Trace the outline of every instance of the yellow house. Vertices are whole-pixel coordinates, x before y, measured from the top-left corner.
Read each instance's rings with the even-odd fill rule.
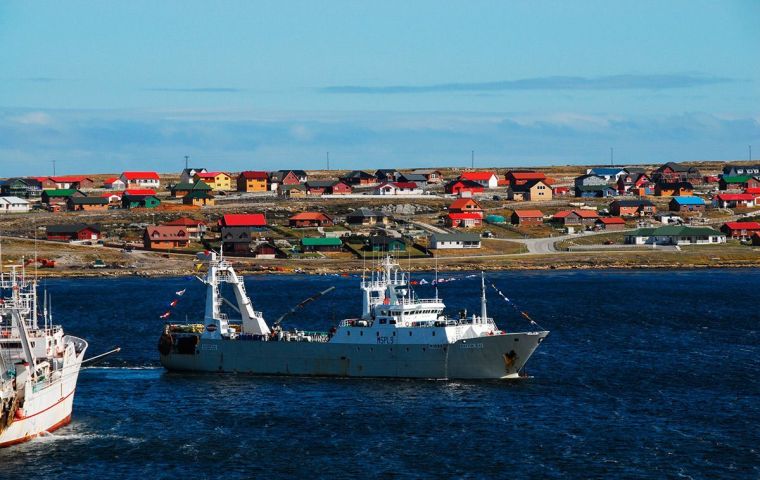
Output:
[[[182,201],[184,205],[205,206],[211,206],[215,205],[215,201],[214,196],[204,191],[192,191],[183,197]]]
[[[201,180],[210,186],[215,191],[229,191],[233,190],[232,183],[232,178],[229,174],[222,172],[207,172],[205,173],[198,173],[194,176],[195,180]]]
[[[509,187],[508,193],[508,197],[510,200],[521,201],[549,201],[553,199],[552,187],[541,180],[533,180],[521,185],[513,185]]]
[[[269,190],[268,181],[268,176],[267,172],[261,171],[242,171],[237,178],[237,191],[242,192],[265,192]]]

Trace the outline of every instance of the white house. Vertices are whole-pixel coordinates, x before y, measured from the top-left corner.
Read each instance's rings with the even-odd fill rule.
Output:
[[[155,172],[123,172],[119,178],[125,185],[125,189],[142,188],[158,189],[160,186],[160,180],[159,175]]]
[[[464,249],[481,248],[481,238],[476,234],[463,234],[458,233],[454,234],[434,234],[430,236],[429,247],[432,249]]]
[[[498,187],[498,176],[494,172],[480,171],[475,172],[465,172],[460,175],[459,180],[467,180],[475,182],[481,185],[485,188],[493,189]]]
[[[122,191],[126,188],[126,184],[120,178],[116,177],[105,179],[104,184],[104,188],[113,190],[117,190]]]
[[[194,183],[194,178],[196,174],[201,173],[208,173],[207,169],[203,168],[184,168],[180,176],[180,183]]]
[[[413,182],[388,182],[382,184],[373,191],[373,195],[419,195],[423,194],[423,190],[419,188],[417,184]]]
[[[654,228],[641,228],[626,234],[624,243],[638,245],[687,245],[710,244],[717,244],[726,243],[726,235],[709,227],[692,227],[676,225],[671,225]]]
[[[22,213],[29,212],[31,208],[30,203],[26,200],[18,197],[12,196],[8,196],[4,197],[0,197],[0,213]]]

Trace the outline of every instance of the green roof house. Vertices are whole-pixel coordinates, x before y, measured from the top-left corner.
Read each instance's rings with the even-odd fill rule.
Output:
[[[301,240],[302,252],[331,252],[342,251],[343,243],[340,238],[328,237],[323,238],[321,237],[305,237]]]

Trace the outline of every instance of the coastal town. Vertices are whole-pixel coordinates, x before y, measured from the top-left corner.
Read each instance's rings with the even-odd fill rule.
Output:
[[[760,264],[760,166],[749,162],[668,163],[660,165],[469,169],[299,170],[229,172],[185,165],[181,172],[127,171],[112,175],[77,175],[6,178],[0,182],[0,225],[6,261],[23,261],[48,275],[178,273],[188,256],[200,250],[216,250],[236,259],[245,271],[338,272],[389,252],[408,260],[411,268],[430,268],[432,259],[450,268],[545,268],[749,265]]]

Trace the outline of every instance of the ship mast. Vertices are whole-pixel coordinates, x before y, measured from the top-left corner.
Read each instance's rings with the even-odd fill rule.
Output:
[[[487,308],[486,291],[484,279],[484,274],[481,270],[481,323],[487,323]]]

